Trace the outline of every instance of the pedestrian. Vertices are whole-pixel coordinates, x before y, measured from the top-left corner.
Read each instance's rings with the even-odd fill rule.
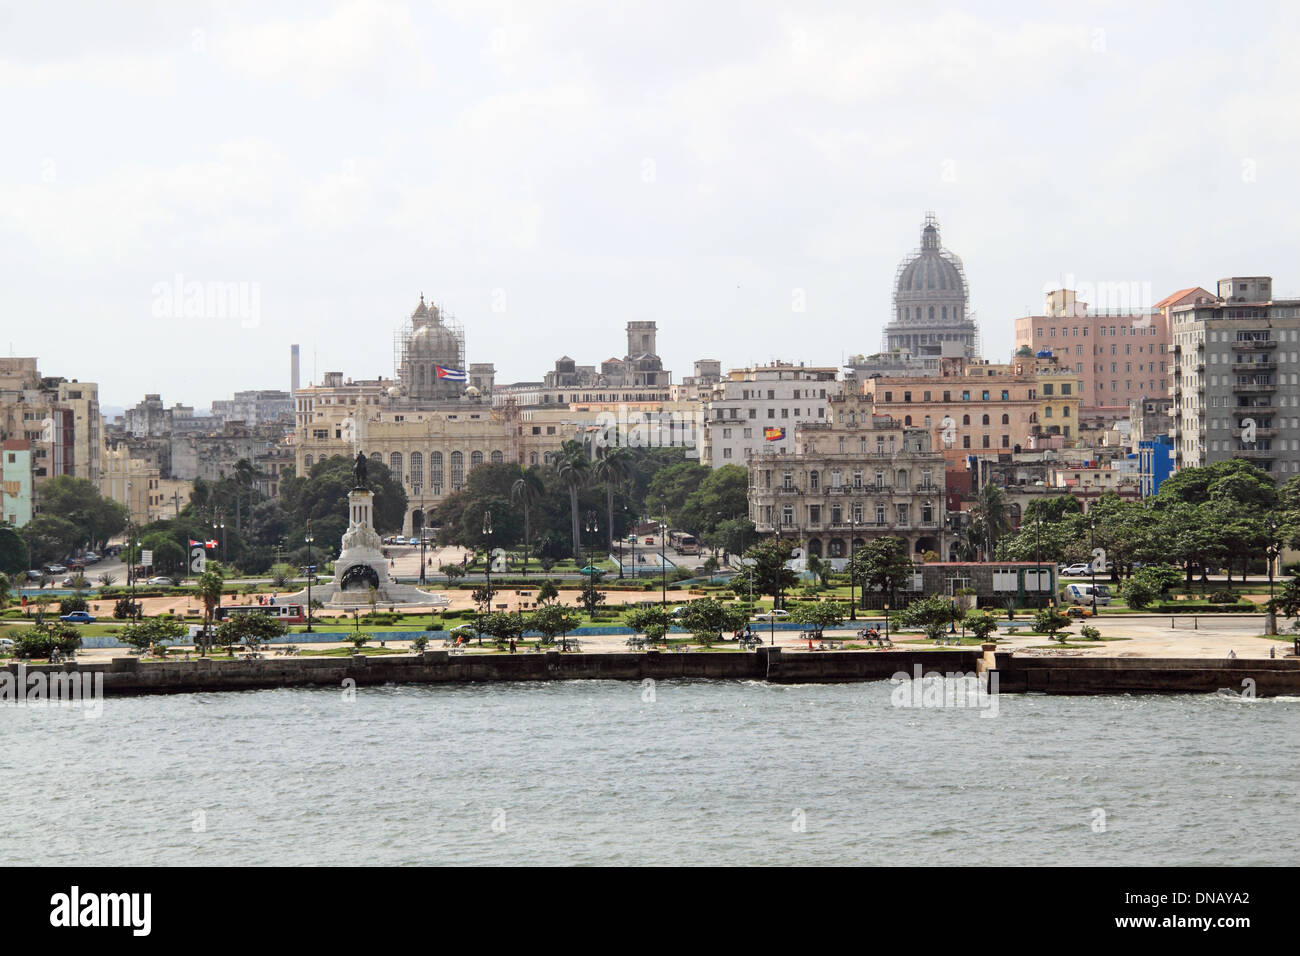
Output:
[[[1236,657],[1235,650],[1230,649],[1227,655],[1229,659],[1235,659]]]

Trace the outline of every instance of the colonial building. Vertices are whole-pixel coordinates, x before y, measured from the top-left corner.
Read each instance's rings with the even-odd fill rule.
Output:
[[[795,540],[808,554],[832,558],[848,557],[853,549],[876,537],[893,536],[906,540],[911,553],[918,555],[931,551],[941,556],[947,553],[944,513],[945,456],[932,448],[931,436],[925,428],[908,428],[892,416],[876,414],[871,397],[853,388],[828,399],[825,421],[801,423],[794,428],[795,450],[789,453],[759,453],[749,458],[749,516],[760,533],[773,533]]]
[[[976,358],[979,352],[979,335],[977,326],[968,313],[969,290],[960,258],[941,246],[938,223],[933,213],[927,213],[921,232],[921,247],[901,263],[896,274],[892,316],[884,331],[884,348],[886,352],[908,353],[914,356],[939,355],[945,343],[956,343],[966,358]]]

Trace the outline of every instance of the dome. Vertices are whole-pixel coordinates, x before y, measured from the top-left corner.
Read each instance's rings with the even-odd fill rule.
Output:
[[[472,398],[481,396],[480,389],[476,386],[470,385],[465,391],[465,395]]]
[[[955,264],[941,255],[937,248],[925,249],[905,266],[899,277],[897,290],[900,294],[908,292],[917,293],[927,293],[949,291],[960,294],[964,285],[961,274]]]
[[[409,344],[409,352],[413,354],[432,355],[443,358],[453,359],[459,354],[458,343],[453,332],[440,324],[427,324],[419,327],[412,333]]]

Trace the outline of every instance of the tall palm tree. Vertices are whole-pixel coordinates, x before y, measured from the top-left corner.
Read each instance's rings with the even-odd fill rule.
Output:
[[[985,484],[979,495],[979,499],[973,510],[977,518],[982,520],[985,536],[984,543],[987,549],[985,560],[992,560],[998,543],[1011,528],[1007,512],[1005,493],[1001,487],[990,482]]]
[[[216,608],[220,605],[224,580],[221,570],[215,567],[207,569],[197,580],[197,594],[203,603],[205,624],[203,647],[201,653],[206,654],[208,643],[207,639]]]
[[[573,440],[565,440],[556,458],[555,467],[558,478],[568,491],[570,500],[571,523],[574,557],[576,561],[581,562],[581,548],[578,493],[587,483],[590,477],[591,463],[582,444]]]
[[[632,456],[626,449],[619,447],[607,448],[603,455],[597,460],[592,469],[592,479],[603,484],[606,492],[608,541],[610,552],[614,549],[613,501],[615,490],[622,487],[631,477],[633,470]]]
[[[511,489],[511,497],[522,504],[524,515],[524,532],[525,542],[523,568],[523,574],[527,574],[530,548],[531,510],[545,496],[545,488],[538,469],[535,465],[526,468],[520,465],[520,477],[513,482]]]

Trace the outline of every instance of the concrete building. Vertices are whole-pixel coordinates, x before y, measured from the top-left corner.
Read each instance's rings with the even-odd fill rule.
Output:
[[[1166,304],[1177,297],[1190,295],[1196,290],[1184,290],[1148,309],[1090,312],[1087,303],[1078,301],[1073,290],[1062,289],[1048,292],[1045,315],[1019,317],[1015,322],[1016,346],[1038,351],[1049,349],[1064,363],[1072,363],[1082,380],[1084,415],[1095,407],[1126,406],[1132,400],[1165,391],[1169,385],[1169,330]]]
[[[794,427],[794,448],[791,452],[764,451],[749,457],[749,516],[759,532],[793,538],[808,554],[841,559],[870,539],[893,535],[907,541],[911,554],[946,554],[945,509],[945,461],[942,453],[932,449],[930,433],[922,428],[908,428],[891,416],[877,414],[870,397],[853,388],[827,399],[827,414],[822,421],[804,421]]]
[[[1172,307],[1170,317],[1175,369],[1171,387],[1174,421],[1172,431],[1176,468],[1209,464],[1231,458],[1246,458],[1281,481],[1300,471],[1300,298],[1274,299],[1270,276],[1221,278],[1216,296]]]
[[[31,520],[33,513],[33,462],[30,442],[25,439],[6,439],[0,446],[0,462],[2,466],[2,484],[0,488],[0,520],[20,529]]]
[[[63,475],[96,481],[99,474],[102,425],[96,384],[40,375],[36,359],[28,357],[0,358],[0,439],[23,439],[30,443],[33,463],[33,476],[39,495],[39,485],[50,478]]]
[[[730,464],[745,465],[752,456],[791,453],[795,449],[794,430],[802,422],[826,422],[829,400],[840,393],[842,385],[836,367],[816,367],[777,362],[769,365],[731,370],[715,388],[705,411],[705,439],[701,463],[715,468]]]
[[[248,425],[258,425],[277,422],[292,423],[295,412],[295,402],[292,394],[281,390],[263,389],[236,392],[231,400],[212,401],[211,414],[218,426],[227,422],[241,421]]]

